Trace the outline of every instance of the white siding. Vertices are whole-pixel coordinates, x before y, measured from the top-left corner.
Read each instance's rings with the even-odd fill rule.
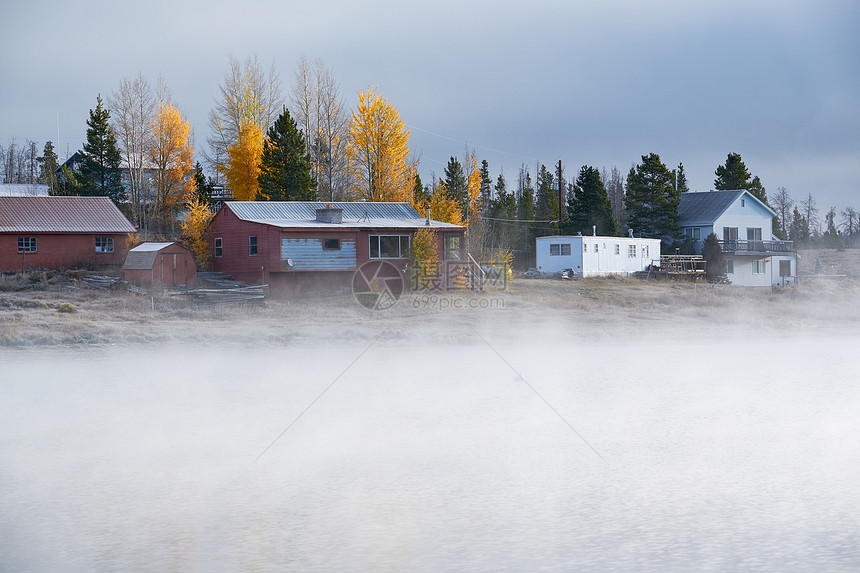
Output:
[[[660,240],[623,237],[579,236],[551,236],[536,238],[536,262],[538,270],[545,275],[553,275],[571,267],[580,276],[599,276],[613,274],[625,275],[644,270],[651,264],[660,265]],[[550,246],[557,244],[570,244],[570,255],[550,255]],[[635,246],[635,256],[629,257],[629,249],[630,245]]]

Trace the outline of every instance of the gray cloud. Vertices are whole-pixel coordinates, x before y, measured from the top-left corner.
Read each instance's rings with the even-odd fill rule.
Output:
[[[295,6],[263,1],[246,3],[158,2],[148,6],[86,2],[73,14],[56,1],[4,7],[2,33],[3,62],[0,66],[5,87],[0,93],[0,138],[56,140],[59,118],[61,154],[79,147],[96,94],[113,91],[122,77],[142,72],[153,78],[163,75],[193,126],[199,149],[206,142],[206,117],[224,73],[229,52],[240,59],[256,53],[265,66],[274,63],[288,86],[298,57],[322,58],[339,80],[347,103],[354,106],[357,91],[376,84],[413,129],[412,147],[422,155],[421,175],[440,174],[449,156],[462,156],[466,145],[488,160],[494,178],[502,168],[510,181],[521,164],[566,162],[568,175],[584,164],[628,169],[643,154],[656,151],[671,168],[683,161],[693,190],[707,190],[713,185],[713,172],[729,152],[738,152],[770,191],[785,185],[795,197],[813,193],[821,204],[847,205],[854,201],[856,182],[852,167],[860,163],[860,145],[856,137],[860,121],[857,32],[860,25],[860,9],[850,2],[726,2],[690,3],[666,0],[643,4],[618,0],[601,4],[554,2],[438,2],[413,6],[384,1],[357,3],[335,1]]]

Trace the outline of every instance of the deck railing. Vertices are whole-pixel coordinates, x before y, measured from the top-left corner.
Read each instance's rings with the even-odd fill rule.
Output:
[[[718,241],[724,253],[741,254],[749,253],[754,254],[792,253],[794,250],[792,241],[761,241],[739,240]]]

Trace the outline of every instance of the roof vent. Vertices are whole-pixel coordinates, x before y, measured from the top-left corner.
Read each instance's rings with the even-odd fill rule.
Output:
[[[335,208],[330,204],[321,209],[316,209],[316,221],[331,224],[342,224],[342,214],[343,210],[340,208]]]

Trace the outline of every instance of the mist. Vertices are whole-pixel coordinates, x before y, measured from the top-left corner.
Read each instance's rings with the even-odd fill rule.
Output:
[[[419,334],[405,335],[401,323],[381,319],[367,324],[366,337],[345,336],[334,328],[311,340],[280,344],[206,346],[184,344],[0,351],[3,375],[0,409],[0,560],[7,571],[178,570],[221,571],[250,570],[659,571],[857,571],[860,500],[855,479],[860,473],[860,390],[852,381],[860,335],[773,337],[688,336],[672,328],[614,336],[571,335],[564,328],[518,327],[488,317],[461,325],[446,336],[438,323]]]

